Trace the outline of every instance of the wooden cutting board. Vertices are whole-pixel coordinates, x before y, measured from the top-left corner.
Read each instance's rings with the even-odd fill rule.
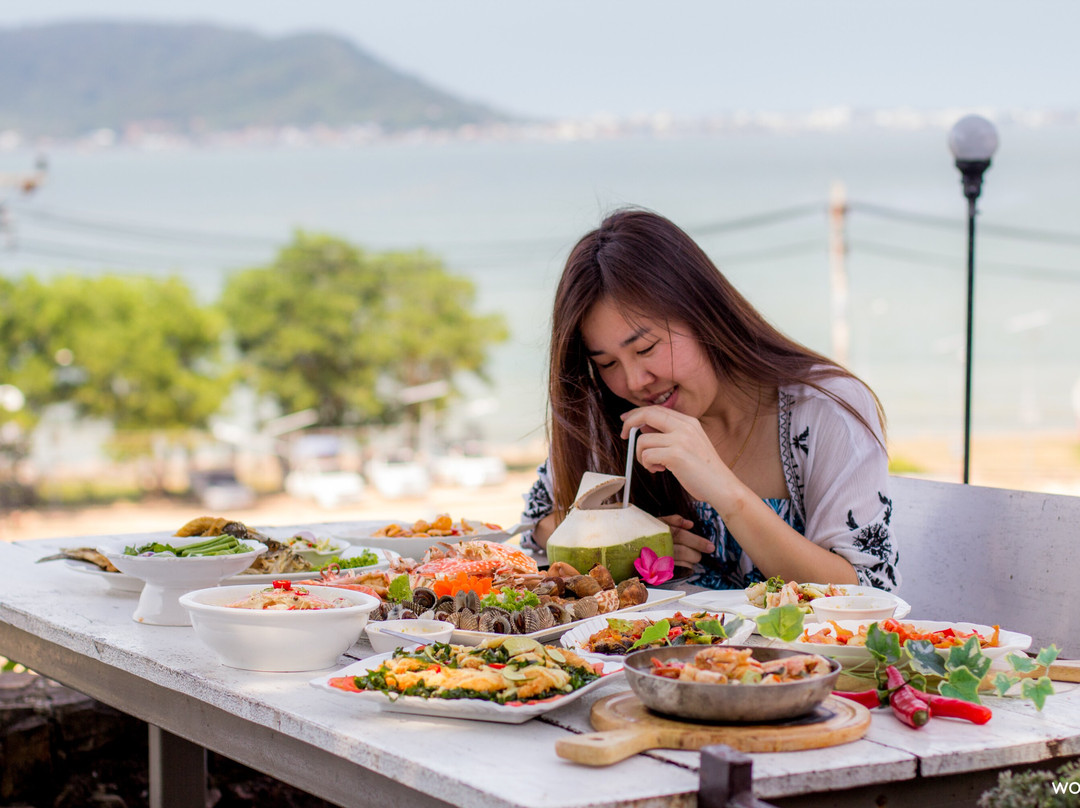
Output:
[[[723,743],[743,752],[779,752],[818,748],[842,744],[862,738],[872,718],[868,709],[850,700],[829,696],[821,706],[834,714],[820,723],[783,725],[777,724],[697,724],[663,717],[648,710],[631,690],[600,699],[592,706],[591,723],[597,731],[557,741],[556,752],[560,757],[587,765],[602,766],[618,762],[641,752],[653,749],[697,750],[707,745]]]

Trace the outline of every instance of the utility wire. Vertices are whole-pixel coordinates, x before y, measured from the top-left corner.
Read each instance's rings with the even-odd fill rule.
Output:
[[[781,258],[814,253],[823,255],[827,246],[819,239],[791,243],[753,251],[747,251],[726,256],[719,256],[716,261],[722,269]]]
[[[857,240],[848,245],[851,252],[862,252],[884,258],[924,265],[930,264],[953,269],[963,268],[963,258],[869,241]],[[1059,268],[980,260],[978,264],[979,270],[984,270],[1013,273],[1022,273],[1027,276],[1050,280],[1080,281],[1080,271]]]
[[[749,229],[776,224],[798,218],[802,218],[812,214],[822,213],[826,210],[825,206],[819,203],[810,203],[719,222],[714,222],[687,228],[688,232],[702,236],[725,232]]]
[[[963,218],[947,217],[902,210],[870,203],[853,202],[848,205],[848,211],[865,213],[869,215],[915,224],[957,231],[967,223]],[[1031,228],[1026,228],[980,222],[979,227],[980,234],[1063,245],[1080,246],[1080,234]]]
[[[19,214],[43,227],[61,230],[70,229],[91,233],[202,246],[223,249],[280,248],[282,243],[265,237],[159,226],[113,219],[104,219],[77,213],[67,213],[19,207]],[[728,220],[705,223],[689,229],[693,233],[703,236],[757,228],[777,224],[821,212],[825,207],[816,203],[783,208]],[[578,238],[552,237],[542,238],[529,237],[478,242],[443,242],[438,245],[440,249],[488,252],[506,251],[510,256],[518,255],[523,250],[531,252],[550,251],[561,251],[569,248]],[[381,249],[391,251],[406,249],[386,246]]]
[[[107,233],[131,237],[164,241],[210,245],[221,248],[250,249],[255,246],[263,248],[281,246],[279,241],[271,238],[145,225],[89,218],[81,216],[55,213],[28,208],[21,208],[18,214],[48,227],[65,227],[101,233]]]
[[[95,246],[42,242],[20,236],[11,250],[0,250],[0,258],[6,253],[19,253],[53,258],[72,259],[88,263],[117,264],[146,269],[162,266],[179,269],[177,256],[169,256],[121,251],[110,251],[108,247],[103,248]]]

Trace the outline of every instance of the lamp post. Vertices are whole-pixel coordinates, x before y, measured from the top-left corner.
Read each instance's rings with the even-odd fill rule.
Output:
[[[968,202],[967,320],[966,325],[963,483],[969,483],[970,454],[972,366],[974,275],[974,250],[976,203],[981,191],[983,175],[991,163],[991,159],[998,146],[998,137],[996,129],[990,121],[978,115],[968,115],[956,122],[949,133],[948,144],[962,177],[963,192]]]

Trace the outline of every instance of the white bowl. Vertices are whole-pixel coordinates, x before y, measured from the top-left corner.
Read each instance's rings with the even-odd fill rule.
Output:
[[[416,637],[415,645],[428,644],[438,642],[447,643],[455,630],[453,624],[445,621],[415,618],[369,622],[365,629],[368,638],[374,650],[379,653],[388,653],[400,647],[409,647],[409,641],[381,632],[384,627]]]
[[[378,598],[356,591],[339,588],[316,586],[304,587],[314,595],[330,600],[342,598],[353,605],[338,608],[301,610],[258,610],[230,607],[226,605],[242,600],[252,593],[268,588],[261,585],[237,585],[203,589],[185,594],[180,599],[180,604],[189,614],[196,636],[213,651],[223,665],[246,670],[284,672],[321,670],[339,665],[340,656],[358,640],[371,612],[380,604]]]
[[[145,581],[133,619],[139,622],[156,625],[179,626],[192,625],[188,613],[179,605],[179,597],[190,591],[216,585],[225,578],[235,575],[250,566],[256,557],[268,551],[266,545],[259,542],[245,540],[245,544],[254,548],[249,552],[225,555],[184,557],[172,556],[140,556],[124,555],[122,545],[98,548],[121,572]],[[205,541],[205,537],[171,538],[167,542],[177,548],[190,544]]]
[[[897,607],[896,601],[888,598],[869,595],[848,595],[817,598],[810,602],[814,614],[821,620],[854,620],[867,621],[882,620],[892,617]]]

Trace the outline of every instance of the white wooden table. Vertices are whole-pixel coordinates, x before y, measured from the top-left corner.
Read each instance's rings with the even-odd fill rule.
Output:
[[[342,806],[451,805],[481,808],[571,808],[575,806],[692,806],[697,804],[699,752],[655,751],[599,770],[558,759],[554,744],[570,732],[589,732],[590,703],[627,687],[621,678],[567,706],[518,726],[387,713],[367,704],[352,704],[309,686],[310,673],[276,674],[239,671],[220,666],[189,628],[142,625],[131,619],[137,596],[113,593],[97,577],[76,573],[61,562],[33,563],[57,547],[94,545],[101,536],[0,545],[0,654],[151,724],[151,799],[156,808],[195,805],[202,787],[200,763],[207,748]],[[887,795],[890,805],[928,805],[926,793],[968,804],[992,783],[996,769],[1080,754],[1080,689],[1060,683],[1041,715],[1028,703],[990,698],[995,718],[983,727],[943,719],[918,732],[904,727],[886,712],[876,715],[864,740],[822,750],[752,755],[756,796],[781,805],[820,804],[826,791],[829,805],[873,804],[874,795]],[[341,658],[342,666],[372,653],[365,641]]]

